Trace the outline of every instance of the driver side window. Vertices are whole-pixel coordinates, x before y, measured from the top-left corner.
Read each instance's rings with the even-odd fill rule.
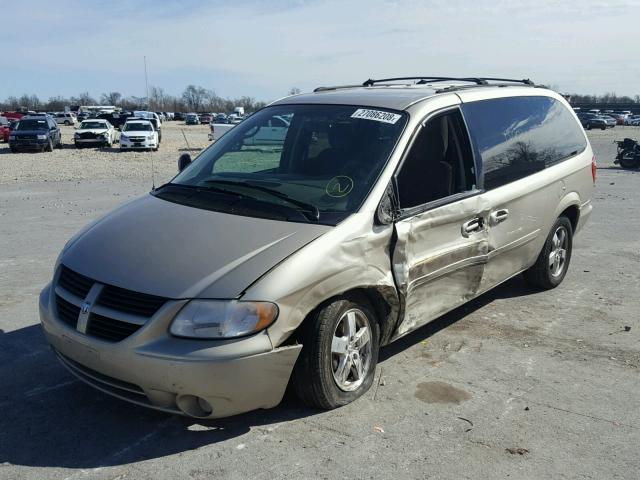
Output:
[[[431,119],[419,130],[397,175],[397,181],[400,205],[401,209],[409,209],[456,194],[476,189],[475,172],[473,164],[473,157],[468,137],[460,112],[457,109],[437,116]]]

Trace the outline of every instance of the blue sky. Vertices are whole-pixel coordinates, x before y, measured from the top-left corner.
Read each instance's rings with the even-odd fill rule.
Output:
[[[0,98],[28,93],[44,99],[57,94],[67,96],[86,91],[97,97],[105,91],[118,91],[126,95],[144,96],[143,55],[147,57],[150,84],[163,87],[167,93],[179,95],[188,83],[215,90],[220,96],[252,96],[262,101],[280,98],[294,85],[305,91],[320,85],[361,82],[370,77],[415,75],[531,77],[535,82],[552,84],[564,92],[640,94],[640,27],[640,0],[523,1],[519,0],[427,0],[309,1],[301,0],[169,1],[153,0],[92,2],[67,0],[47,1],[13,2],[3,10],[4,23],[0,33],[3,71],[0,75]]]

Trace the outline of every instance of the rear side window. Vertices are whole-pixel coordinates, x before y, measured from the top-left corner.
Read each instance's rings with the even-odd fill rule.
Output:
[[[517,97],[494,99],[463,104],[462,109],[476,152],[481,157],[484,176],[484,188],[488,190],[504,185],[540,171],[579,153],[586,149],[586,140],[581,127],[564,105],[555,99],[548,97]]]

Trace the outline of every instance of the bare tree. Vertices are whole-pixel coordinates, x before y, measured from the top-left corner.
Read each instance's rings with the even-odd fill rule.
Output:
[[[182,94],[182,98],[186,105],[189,110],[195,111],[199,111],[203,103],[206,98],[207,92],[203,87],[192,85],[188,85]]]
[[[115,106],[119,105],[119,104],[122,99],[122,95],[118,92],[107,92],[109,93],[104,93],[101,95],[100,102],[105,105],[111,105]]]
[[[151,110],[158,111],[165,111],[166,95],[164,89],[160,87],[154,86],[150,86],[150,106]]]

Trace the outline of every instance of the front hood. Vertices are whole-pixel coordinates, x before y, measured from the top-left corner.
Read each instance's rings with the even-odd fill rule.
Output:
[[[270,269],[303,246],[332,228],[328,226],[278,221],[233,215],[179,205],[147,195],[116,210],[97,222],[68,246],[61,258],[61,262],[73,270],[104,283],[139,292],[171,298],[236,298],[251,284]]]
[[[80,129],[76,130],[76,133],[84,133],[101,134],[109,132],[107,131],[109,130],[105,128],[103,129]]]
[[[155,132],[143,130],[139,131],[132,130],[128,130],[123,132],[122,131],[121,135],[128,136],[144,136],[151,135]]]
[[[16,131],[18,130],[13,130],[11,134],[16,136],[27,135],[46,135],[48,134],[48,130],[24,130]]]

